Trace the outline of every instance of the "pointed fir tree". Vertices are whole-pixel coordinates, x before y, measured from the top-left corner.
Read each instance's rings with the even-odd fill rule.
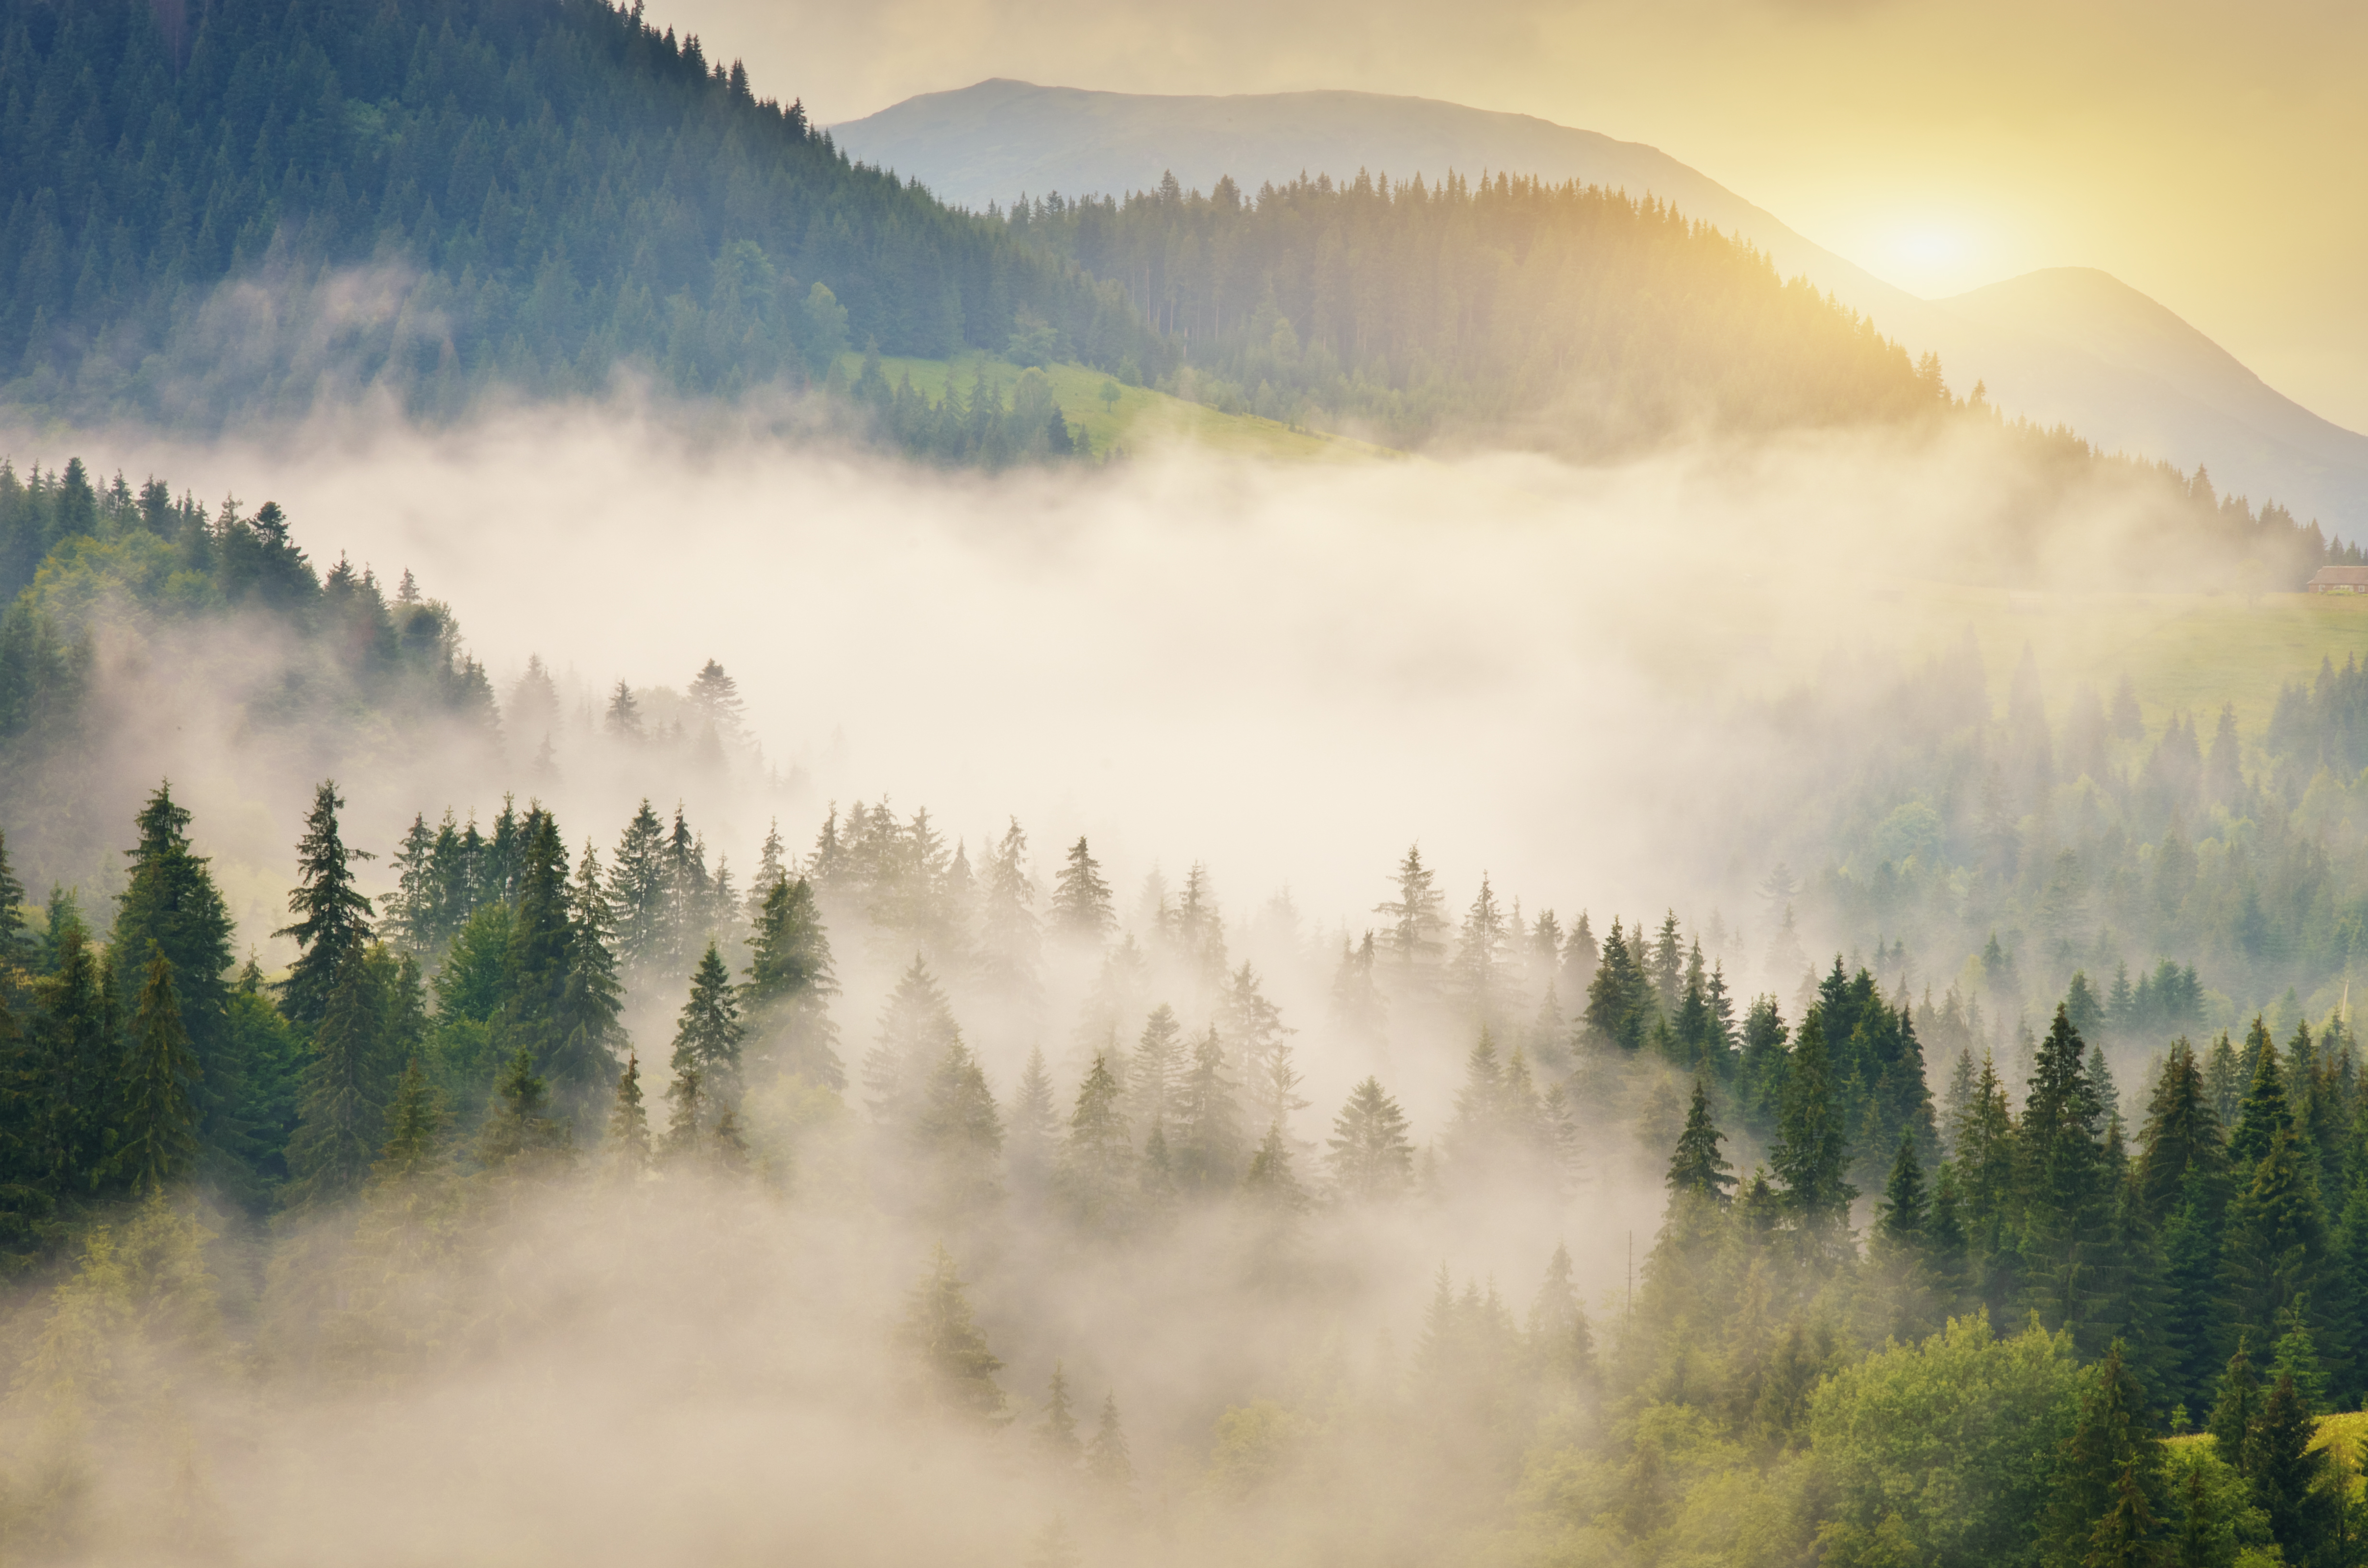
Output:
[[[1058,1464],[1064,1468],[1076,1468],[1082,1461],[1083,1450],[1063,1364],[1056,1360],[1048,1389],[1043,1415],[1038,1428],[1039,1437]]]
[[[1254,1210],[1278,1219],[1297,1215],[1305,1210],[1309,1200],[1293,1170],[1290,1143],[1280,1121],[1270,1123],[1266,1135],[1252,1157],[1243,1183],[1245,1198]]]
[[[1131,1494],[1135,1481],[1130,1449],[1121,1426],[1113,1392],[1106,1394],[1094,1436],[1086,1448],[1085,1461],[1087,1475],[1107,1492],[1121,1499]]]
[[[129,853],[131,871],[118,905],[109,948],[120,1007],[136,1017],[142,993],[153,979],[153,958],[159,953],[168,964],[178,1024],[188,1044],[189,1108],[197,1121],[197,1135],[215,1165],[250,1152],[252,1090],[233,1050],[228,1017],[233,922],[205,858],[193,854],[187,834],[191,814],[173,800],[168,782],[160,785],[138,816],[139,842]],[[11,944],[0,936],[0,962]],[[0,888],[0,899],[23,893]],[[0,924],[15,915],[13,903]]]
[[[931,1214],[948,1221],[959,1221],[992,1207],[1003,1196],[996,1174],[1004,1142],[1001,1119],[983,1070],[972,1052],[958,1040],[949,1047],[927,1082],[910,1133],[926,1188],[925,1202]]]
[[[332,994],[342,982],[349,958],[368,946],[372,937],[370,901],[356,891],[350,864],[373,858],[366,852],[347,847],[341,838],[336,814],[346,802],[336,794],[334,781],[324,780],[317,789],[304,835],[298,846],[299,882],[289,897],[289,909],[301,918],[273,934],[293,938],[302,951],[282,986],[282,1009],[292,1022],[304,1027],[320,1025],[329,1008]]]
[[[648,1170],[652,1159],[652,1141],[644,1098],[640,1081],[637,1054],[629,1054],[624,1071],[618,1079],[607,1128],[603,1149],[613,1171],[626,1178],[638,1177]]]
[[[757,1054],[771,1061],[777,1069],[837,1093],[846,1087],[845,1067],[837,1051],[837,1031],[828,1014],[828,998],[838,994],[830,947],[811,881],[802,877],[775,882],[751,924],[751,960],[741,994]]]
[[[2242,1473],[2248,1464],[2247,1439],[2259,1417],[2261,1406],[2260,1382],[2252,1364],[2247,1342],[2242,1334],[2221,1378],[2205,1429],[2213,1436],[2216,1455]]]
[[[1724,1206],[1736,1181],[1731,1166],[1719,1151],[1724,1139],[1711,1117],[1704,1085],[1699,1078],[1693,1085],[1686,1122],[1676,1145],[1666,1176],[1666,1185],[1673,1199],[1682,1197]]]
[[[995,1379],[1004,1365],[993,1353],[978,1327],[953,1260],[940,1244],[935,1249],[928,1270],[911,1293],[898,1337],[914,1361],[923,1402],[940,1411],[980,1425],[999,1425],[1008,1420],[1007,1399]]]
[[[1067,853],[1064,866],[1056,880],[1048,915],[1053,931],[1069,940],[1100,944],[1115,928],[1117,924],[1109,884],[1101,877],[1099,863],[1091,857],[1087,838],[1082,835]]]
[[[679,1015],[670,1065],[677,1078],[693,1070],[699,1074],[704,1098],[713,1115],[739,1105],[741,1051],[746,1032],[739,1020],[739,1002],[715,943],[709,942],[693,973],[689,996]]]
[[[412,1054],[396,1086],[387,1117],[387,1138],[371,1170],[370,1180],[381,1186],[414,1182],[430,1174],[437,1165],[445,1119],[439,1095],[417,1053]]]
[[[2244,1468],[2256,1506],[2266,1515],[2270,1533],[2291,1562],[2317,1562],[2333,1527],[2331,1498],[2324,1483],[2329,1462],[2327,1450],[2314,1446],[2317,1426],[2292,1377],[2281,1373],[2271,1386],[2246,1434]]]
[[[620,964],[637,983],[662,963],[666,937],[666,869],[665,829],[647,798],[643,800],[621,836],[609,870],[610,902],[614,915],[616,949]]]
[[[1195,1045],[1192,1066],[1186,1075],[1178,1099],[1175,1138],[1167,1142],[1174,1158],[1176,1183],[1180,1192],[1211,1196],[1232,1191],[1243,1168],[1244,1153],[1239,1106],[1217,1031],[1213,1026]]]
[[[1803,1233],[1818,1244],[1830,1246],[1846,1225],[1850,1204],[1857,1194],[1845,1178],[1847,1146],[1833,1093],[1821,1012],[1813,1009],[1802,1026],[1784,1083],[1775,1144],[1770,1154],[1770,1165],[1784,1185],[1784,1201]]]
[[[1171,1119],[1173,1103],[1180,1089],[1186,1065],[1181,1027],[1171,1006],[1163,1002],[1149,1015],[1128,1069],[1127,1085],[1131,1119],[1148,1135],[1151,1130],[1165,1127]]]
[[[1121,1090],[1103,1056],[1097,1053],[1079,1090],[1062,1151],[1060,1178],[1070,1209],[1080,1223],[1096,1230],[1123,1229],[1135,1191],[1134,1152],[1127,1122],[1121,1107]]]
[[[300,1085],[297,1124],[287,1149],[291,1200],[304,1205],[336,1201],[359,1190],[384,1141],[384,1115],[389,1091],[384,1028],[388,988],[382,970],[364,949],[349,949],[317,1026]]]
[[[1374,1077],[1370,1076],[1354,1087],[1335,1120],[1332,1136],[1327,1140],[1331,1172],[1336,1190],[1349,1202],[1375,1202],[1401,1197],[1408,1191],[1412,1181],[1413,1152],[1405,1114]]]
[[[486,1169],[535,1174],[565,1165],[573,1150],[568,1123],[552,1115],[547,1083],[534,1073],[531,1055],[523,1047],[510,1057],[495,1086],[495,1107],[478,1139],[478,1162]]]
[[[195,1095],[199,1071],[183,1020],[172,967],[159,943],[149,942],[148,978],[140,992],[133,1017],[115,1165],[138,1194],[157,1191],[173,1183],[186,1169],[197,1151]]]
[[[1006,1119],[1005,1159],[1016,1190],[1026,1198],[1040,1198],[1048,1188],[1054,1167],[1058,1119],[1051,1079],[1041,1047],[1032,1047]]]

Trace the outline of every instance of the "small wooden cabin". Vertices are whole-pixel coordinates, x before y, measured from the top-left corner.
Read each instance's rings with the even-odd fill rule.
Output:
[[[2306,585],[2313,593],[2368,594],[2368,566],[2328,565],[2320,567]]]

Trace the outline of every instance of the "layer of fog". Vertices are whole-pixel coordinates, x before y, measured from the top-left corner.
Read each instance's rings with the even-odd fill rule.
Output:
[[[1302,1172],[1350,1081],[1381,1072],[1429,1143],[1444,1129],[1469,1040],[1448,1021],[1402,1016],[1385,1040],[1333,1027],[1325,991],[1340,937],[1372,926],[1395,858],[1418,839],[1458,914],[1485,872],[1531,912],[1725,915],[1753,960],[1769,935],[1752,893],[1801,764],[1766,698],[1852,644],[1850,608],[1962,557],[2014,495],[1984,444],[1828,436],[1591,471],[1528,457],[1279,464],[1176,446],[1100,472],[953,477],[609,408],[501,417],[457,437],[332,423],[291,441],[189,449],[98,436],[70,443],[97,471],[284,506],[320,565],[344,552],[450,602],[502,694],[534,653],[564,677],[556,777],[533,772],[537,737],[510,733],[506,763],[386,744],[339,761],[350,840],[385,855],[414,812],[493,814],[505,790],[549,801],[573,842],[609,846],[643,794],[686,816],[746,877],[769,820],[800,852],[830,802],[887,795],[980,850],[1017,816],[1043,883],[1076,835],[1090,835],[1135,932],[1145,878],[1204,862],[1224,911],[1230,956],[1260,964],[1307,1073]],[[786,1157],[787,1197],[707,1208],[668,1183],[647,1211],[520,1216],[491,1254],[427,1267],[460,1314],[446,1328],[395,1313],[409,1373],[348,1389],[278,1338],[262,1349],[270,1412],[199,1412],[218,1537],[267,1562],[339,1540],[344,1560],[714,1560],[790,1546],[858,1560],[1017,1559],[1027,1533],[1066,1504],[1015,1434],[973,1442],[903,1425],[890,1330],[937,1232],[866,1184],[863,1112],[801,1120],[756,1096],[750,1125]],[[951,1238],[1023,1415],[1064,1359],[1086,1413],[1110,1389],[1129,1413],[1148,1504],[1166,1517],[1209,1506],[1201,1476],[1219,1410],[1252,1398],[1325,1401],[1349,1414],[1395,1397],[1434,1268],[1496,1283],[1519,1312],[1558,1241],[1607,1326],[1654,1223],[1668,1099],[1580,1107],[1585,1179],[1571,1190],[1476,1188],[1389,1214],[1312,1221],[1298,1288],[1277,1294],[1246,1278],[1239,1221],[1221,1210],[1153,1247],[1107,1254],[987,1222]],[[244,942],[271,928],[313,777],[150,665],[116,666],[181,711],[128,754],[172,773],[237,902]],[[763,756],[719,774],[687,766],[683,748],[617,748],[584,724],[613,680],[678,688],[711,656],[738,678]],[[954,1011],[1007,1102],[1027,1047],[1043,1045],[1065,1102],[1084,1068],[1075,1025],[1092,964],[1053,965],[1042,1009],[995,1007],[954,978]],[[860,1058],[905,950],[840,927],[842,1052]],[[2122,547],[2109,504],[2054,564],[2075,578]],[[636,997],[631,1020],[646,1065],[661,1060],[678,994]],[[1315,1496],[1293,1529],[1336,1545],[1363,1527]],[[1212,999],[1156,972],[1156,994],[1203,1027]],[[6,449],[56,461],[57,441],[15,438]],[[1453,1506],[1415,1486],[1401,1511]]]
[[[2018,497],[1990,446],[1832,436],[1588,470],[1533,456],[1326,463],[1267,462],[1176,447],[1098,472],[953,477],[602,408],[501,417],[458,437],[357,423],[314,425],[295,440],[197,448],[99,436],[71,442],[99,473],[157,474],[205,499],[278,500],[320,567],[347,552],[391,586],[405,569],[457,611],[465,638],[505,696],[530,653],[552,667],[577,722],[616,680],[679,689],[709,657],[734,675],[779,790],[716,790],[656,759],[641,778],[537,783],[528,769],[536,737],[512,734],[509,775],[399,801],[357,778],[358,840],[384,846],[416,810],[492,810],[502,787],[554,797],[572,835],[610,842],[638,796],[687,801],[693,822],[745,871],[773,815],[802,848],[830,802],[888,796],[976,846],[1017,815],[1042,850],[1087,834],[1121,887],[1203,860],[1236,906],[1287,888],[1311,923],[1361,930],[1393,859],[1415,840],[1462,900],[1486,869],[1532,906],[1629,912],[1677,903],[1742,918],[1766,861],[1733,831],[1768,784],[1768,741],[1747,707],[1813,674],[1827,654],[1867,651],[1854,612],[1908,579],[1952,565]],[[2121,549],[2110,504],[2056,542],[2062,576],[2085,581]],[[13,437],[0,447],[56,461],[58,440]],[[279,842],[292,845],[295,779],[277,798]]]

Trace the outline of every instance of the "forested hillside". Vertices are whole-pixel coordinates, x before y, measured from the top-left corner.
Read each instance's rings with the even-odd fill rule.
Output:
[[[1133,197],[1016,202],[1006,218],[1012,232],[1120,285],[1155,326],[1182,341],[1206,395],[1281,417],[1304,410],[1367,422],[1398,443],[1442,433],[1514,433],[1586,453],[1626,450],[1692,429],[1754,430],[1907,419],[1947,405],[1937,360],[1913,367],[1904,351],[1803,282],[1784,283],[1762,255],[1659,202],[1592,187],[1508,177],[1400,185],[1362,174],[1337,184],[1328,174],[1247,194],[1224,178],[1206,196],[1167,184]]]
[[[832,811],[803,856],[770,837],[744,896],[719,879],[692,827],[643,806],[578,850],[544,806],[506,807],[486,835],[429,801],[373,871],[324,780],[304,822],[287,928],[300,956],[282,976],[241,964],[199,823],[160,784],[127,827],[129,881],[110,909],[28,908],[0,859],[0,1208],[11,1262],[45,1286],[9,1309],[7,1529],[30,1551],[97,1559],[186,1543],[184,1442],[205,1444],[208,1541],[259,1534],[319,1398],[367,1412],[437,1435],[436,1398],[569,1350],[570,1386],[612,1388],[677,1420],[714,1402],[713,1347],[733,1344],[740,1423],[798,1410],[973,1459],[1030,1528],[961,1490],[934,1509],[1010,1561],[1326,1562],[1377,1548],[1570,1563],[2352,1563],[2362,1460],[2346,1410],[2368,1385],[2368,1094],[2343,1020],[2194,1042],[2150,1024],[2157,1063],[2125,1119],[2104,1057],[2059,1006],[2023,1075],[1975,1051],[1930,1055],[1914,1006],[1837,961],[1803,1006],[1738,999],[1673,915],[1655,941],[1511,912],[1486,881],[1459,919],[1417,849],[1384,881],[1362,941],[1281,958],[1328,970],[1328,1004],[1299,1014],[1241,949],[1204,874],[1127,919],[1087,840],[1036,858],[1019,823],[971,863],[918,812]],[[1542,1244],[1520,1280],[1402,1280],[1372,1353],[1343,1346],[1339,1321],[1371,1315],[1383,1236],[1450,1247],[1459,1227],[1622,1200],[1646,1170],[1666,1196],[1656,1235],[1623,1289],[1615,1258]],[[734,1288],[786,1245],[804,1271],[847,1224],[871,1234],[910,1290],[864,1298],[865,1332],[836,1350],[881,1390],[846,1404],[782,1347],[841,1332],[806,1288],[738,1301]],[[1311,1061],[1382,1043],[1463,1057],[1453,1107],[1412,1112],[1377,1074],[1322,1108],[1300,1092]],[[892,953],[875,1016],[845,1006],[842,982]],[[981,1041],[1017,1024],[1045,1039],[1013,1074]],[[623,1024],[631,998],[662,999],[672,1023],[639,1040]],[[1256,1324],[1241,1352],[1208,1360],[1203,1337]],[[661,1465],[627,1423],[598,1441]],[[598,1512],[579,1471],[557,1494]]]
[[[939,356],[1050,325],[1072,353],[1107,366],[1161,363],[1162,347],[1115,293],[882,174],[851,166],[791,104],[757,97],[743,69],[593,0],[269,6],[241,0],[167,11],[131,0],[8,0],[0,22],[0,384],[9,401],[84,417],[132,415],[204,429],[381,389],[423,417],[448,418],[495,384],[536,396],[604,392],[622,368],[692,394],[802,381],[845,347]]]

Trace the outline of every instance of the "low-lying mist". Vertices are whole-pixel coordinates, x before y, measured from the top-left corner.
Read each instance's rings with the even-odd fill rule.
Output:
[[[889,796],[975,845],[1015,815],[1045,844],[1087,834],[1129,890],[1156,863],[1174,877],[1197,859],[1241,897],[1289,889],[1310,920],[1360,929],[1394,852],[1414,839],[1458,887],[1490,869],[1534,903],[1607,909],[1744,903],[1767,866],[1752,846],[1786,760],[1763,703],[1844,653],[1896,662],[1959,634],[1901,611],[1898,590],[1918,579],[1995,575],[2000,534],[2039,541],[2021,580],[2086,585],[2113,574],[2143,526],[2134,499],[2044,492],[1975,433],[1807,436],[1591,470],[1529,455],[1292,465],[1170,445],[1100,471],[953,476],[611,405],[510,414],[458,435],[327,418],[274,443],[193,447],[98,437],[76,441],[96,473],[160,474],[201,496],[279,501],[321,567],[343,554],[449,602],[502,695],[534,654],[560,679],[564,726],[597,722],[613,682],[679,688],[711,657],[734,675],[777,789],[700,791],[671,768],[575,771],[533,777],[538,735],[508,735],[509,767],[421,794],[348,778],[362,842],[389,840],[416,810],[491,808],[505,789],[554,799],[565,818],[620,824],[641,794],[685,798],[713,846],[745,867],[771,816],[803,834],[828,801]],[[308,780],[258,781],[230,767],[221,808],[273,799],[285,828]],[[212,776],[199,724],[156,744],[155,771]],[[424,759],[393,756],[372,764],[410,782]],[[284,830],[240,849],[262,858],[290,840]]]
[[[1417,842],[1455,917],[1481,882],[1572,925],[1680,909],[1739,999],[1772,990],[1792,1017],[1800,962],[1759,891],[1832,738],[1793,722],[1783,695],[1805,680],[1873,680],[1960,637],[1906,607],[1917,583],[2000,577],[2000,536],[2025,586],[2092,583],[2137,548],[2135,501],[2044,490],[1975,433],[1806,436],[1595,470],[1512,455],[1286,465],[1173,444],[1098,471],[953,476],[615,406],[509,414],[457,435],[324,419],[294,439],[189,447],[97,435],[73,443],[94,469],[283,506],[319,566],[343,554],[449,603],[505,699],[533,656],[558,680],[557,718],[529,725],[513,706],[499,749],[366,733],[340,756],[259,740],[205,678],[285,651],[110,635],[117,750],[142,791],[170,773],[241,926],[271,963],[301,813],[323,771],[336,774],[371,892],[409,822],[539,800],[606,858],[641,800],[683,813],[746,885],[769,825],[802,857],[828,812],[865,801],[928,812],[976,869],[1016,818],[1039,893],[1082,835],[1110,877],[1121,931],[1147,955],[1133,980],[1101,950],[1054,949],[1026,995],[947,972],[952,1016],[1007,1108],[1031,1050],[1044,1052],[1063,1127],[1098,1052],[1131,1051],[1150,1007],[1172,1002],[1190,1040],[1219,1016],[1224,982],[1160,946],[1164,909],[1199,868],[1228,964],[1254,963],[1292,1036],[1305,1099],[1277,1132],[1318,1209],[1212,1202],[1113,1244],[1010,1196],[951,1215],[917,1198],[885,1117],[795,1079],[750,1085],[746,1178],[678,1161],[655,1179],[619,1179],[587,1130],[575,1174],[460,1175],[262,1225],[214,1211],[208,1289],[189,1285],[190,1219],[126,1217],[119,1259],[86,1252],[59,1294],[21,1297],[10,1320],[17,1519],[108,1518],[46,1550],[158,1561],[845,1562],[1432,1561],[1506,1482],[1496,1415],[1443,1421],[1408,1392],[1527,1315],[1557,1245],[1569,1248],[1576,1300],[1613,1336],[1660,1210],[1660,1167],[1684,1108],[1677,1073],[1572,1077],[1558,960],[1517,954],[1497,1040],[1540,1086],[1577,1085],[1553,1174],[1450,1146],[1497,1112],[1473,1105],[1473,1018],[1411,1004],[1380,1025],[1344,1018],[1335,977]],[[963,1278],[1016,1423],[964,1427],[916,1384],[911,1295],[941,1243]],[[1324,1176],[1332,1111],[1368,1073],[1403,1100],[1422,1160],[1414,1195],[1394,1204],[1334,1203]],[[610,687],[624,680],[659,720],[708,659],[738,681],[750,742],[709,755],[604,733]],[[915,949],[906,934],[828,903],[842,991],[829,1005],[851,1081]],[[1042,1437],[1044,1393],[1057,1364],[1087,1436],[1107,1394],[1123,1414],[1134,1480],[1088,1488]],[[682,987],[672,974],[627,1004],[654,1112]],[[1587,1399],[1533,1392],[1572,1431],[1596,1418]],[[1560,1332],[1553,1290],[1527,1323],[1538,1345]]]

